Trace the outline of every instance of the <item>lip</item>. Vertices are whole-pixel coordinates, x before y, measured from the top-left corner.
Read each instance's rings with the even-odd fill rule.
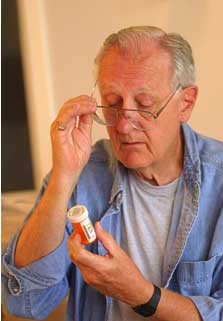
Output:
[[[132,142],[130,143],[126,142],[122,142],[121,144],[126,147],[135,147],[145,144],[141,142]]]

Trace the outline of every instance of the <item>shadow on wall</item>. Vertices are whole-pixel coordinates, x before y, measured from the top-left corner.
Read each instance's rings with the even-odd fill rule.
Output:
[[[31,158],[30,148],[28,127],[26,111],[25,93],[23,81],[23,76],[18,31],[17,14],[16,1],[12,0],[4,0],[2,3],[2,84],[2,191],[4,192],[14,190],[34,189]]]

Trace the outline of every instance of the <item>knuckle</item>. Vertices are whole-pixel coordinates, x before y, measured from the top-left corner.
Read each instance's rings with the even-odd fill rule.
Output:
[[[76,250],[72,243],[72,240],[70,239],[68,239],[68,253],[70,257],[73,262],[78,263],[78,255]]]
[[[79,265],[77,264],[79,263],[76,255],[74,251],[71,249],[70,251],[69,249],[69,253],[68,251],[71,260],[74,264],[75,262],[75,265]]]
[[[82,274],[83,276],[83,278],[86,284],[87,283],[88,285],[92,285],[91,281],[91,277],[87,274]]]
[[[75,112],[76,114],[79,110],[81,106],[81,103],[76,101],[75,103],[75,101],[71,101],[70,103],[65,106],[64,106],[62,111],[63,115],[72,115],[70,116],[74,115],[75,117]]]
[[[86,284],[87,283],[89,285],[93,286],[97,285],[96,279],[93,275],[88,273],[84,273],[83,278]]]
[[[90,98],[88,95],[84,94],[77,97],[78,98],[82,100],[86,100]]]
[[[53,135],[53,134],[55,126],[55,122],[53,122],[50,127],[50,132],[51,138]]]
[[[79,265],[81,265],[82,261],[82,257],[80,251],[76,251],[78,250],[74,247],[72,246],[69,246],[69,255],[73,263],[78,266]]]
[[[51,140],[54,140],[54,136],[56,135],[54,135],[56,123],[55,121],[51,124],[50,129],[50,134]]]

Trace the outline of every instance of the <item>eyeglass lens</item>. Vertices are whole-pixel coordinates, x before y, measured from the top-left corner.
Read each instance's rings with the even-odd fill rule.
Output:
[[[130,110],[120,109],[113,107],[106,108],[101,108],[99,107],[96,114],[97,116],[98,117],[94,117],[95,121],[96,121],[102,125],[111,126],[117,126],[117,125],[123,117],[135,128],[141,130],[148,130],[154,127],[155,123],[155,120],[151,114],[145,112],[134,110]]]
[[[178,85],[175,90],[170,96],[169,100],[167,100],[166,104],[160,109],[156,116],[148,111],[140,110],[123,109],[115,107],[108,107],[99,105],[97,111],[94,115],[94,120],[98,123],[102,125],[109,126],[116,126],[123,116],[134,128],[145,131],[150,130],[154,128],[156,123],[156,119],[168,104],[180,87],[180,85]],[[90,95],[91,97],[96,94],[97,98],[101,96],[97,94],[97,80],[94,86]]]

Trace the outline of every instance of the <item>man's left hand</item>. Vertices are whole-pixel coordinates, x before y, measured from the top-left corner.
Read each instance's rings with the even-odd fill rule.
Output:
[[[95,229],[98,241],[100,241],[107,251],[106,256],[100,256],[87,251],[81,243],[80,235],[74,233],[69,237],[68,246],[69,254],[72,261],[80,270],[85,282],[95,288],[100,292],[104,294],[126,303],[132,306],[136,306],[147,302],[151,297],[153,290],[153,285],[148,282],[141,273],[136,265],[130,258],[117,244],[111,235],[101,227],[100,223],[98,221],[95,225]]]

